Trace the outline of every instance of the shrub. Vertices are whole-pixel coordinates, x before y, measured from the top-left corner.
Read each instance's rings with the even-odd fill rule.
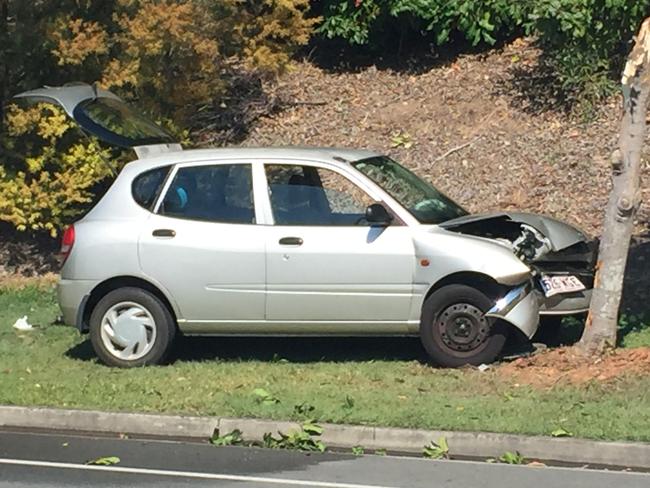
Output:
[[[525,24],[527,32],[537,35],[541,46],[544,48],[544,60],[556,75],[560,88],[569,102],[588,105],[602,97],[612,93],[618,88],[620,75],[626,55],[631,47],[630,43],[644,17],[650,14],[650,0],[539,0],[531,3]]]
[[[91,190],[95,184],[110,175],[111,169],[106,163],[112,156],[106,149],[102,149],[95,141],[87,139],[80,142],[74,134],[73,126],[61,110],[47,103],[24,110],[14,108],[8,113],[6,123],[8,135],[12,137],[6,142],[8,149],[6,153],[15,156],[0,166],[0,220],[12,223],[18,231],[45,231],[54,237],[62,226],[83,211],[85,205],[92,201]]]
[[[8,86],[16,92],[45,84],[56,85],[71,81],[96,82],[129,100],[137,100],[137,105],[183,139],[187,139],[186,122],[189,114],[218,98],[226,88],[225,75],[233,64],[264,73],[279,73],[287,67],[292,52],[307,41],[317,19],[307,18],[308,0],[112,0],[37,0],[30,2],[7,0],[0,12],[0,106],[4,109]],[[114,160],[116,156],[93,140],[80,139],[62,112],[53,107],[39,106],[25,110],[13,109],[7,114],[0,112],[0,220],[12,223],[17,230],[46,231],[52,235],[86,209],[94,197],[94,189],[112,174],[105,160]]]
[[[370,42],[388,46],[395,29],[429,33],[437,45],[443,45],[459,34],[474,46],[482,43],[492,45],[500,38],[510,35],[518,29],[523,20],[523,10],[522,3],[508,0],[460,0],[456,2],[441,0],[331,0],[323,2],[324,21],[318,30],[327,37],[341,37],[354,44],[366,44]]]

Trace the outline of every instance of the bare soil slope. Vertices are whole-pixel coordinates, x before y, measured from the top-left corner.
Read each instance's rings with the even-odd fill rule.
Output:
[[[369,68],[354,72],[329,72],[305,62],[279,80],[276,92],[286,99],[300,103],[258,122],[245,141],[244,145],[290,145],[335,146],[370,148],[389,154],[427,178],[468,209],[475,212],[514,208],[543,213],[571,221],[594,235],[598,232],[609,189],[609,157],[617,142],[620,101],[616,97],[598,108],[596,121],[586,124],[557,111],[536,109],[539,101],[517,89],[523,84],[519,73],[530,71],[537,62],[538,51],[522,39],[503,48],[483,55],[470,55],[416,74]],[[647,202],[639,215],[640,233],[650,219]],[[413,144],[395,144],[394,135],[400,135]],[[648,200],[650,189],[644,183],[644,201]],[[646,164],[644,176],[646,183],[650,173]],[[444,157],[447,152],[462,146]]]

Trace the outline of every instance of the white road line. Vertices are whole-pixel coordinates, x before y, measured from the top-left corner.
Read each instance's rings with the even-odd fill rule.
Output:
[[[103,466],[41,461],[0,458],[0,464],[78,470],[99,471],[120,473],[150,475],[215,480],[264,483],[270,484],[319,488],[399,488],[386,486],[316,481],[236,475],[166,470],[112,466]]]

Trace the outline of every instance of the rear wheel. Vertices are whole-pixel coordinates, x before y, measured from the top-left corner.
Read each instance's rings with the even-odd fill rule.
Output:
[[[100,360],[109,366],[130,367],[162,363],[171,348],[176,330],[175,321],[166,306],[154,295],[143,289],[131,287],[124,287],[110,292],[102,298],[92,312],[90,320],[90,336],[93,347]]]
[[[483,316],[494,302],[479,290],[465,285],[447,285],[434,292],[424,303],[420,328],[420,334],[423,345],[431,358],[436,364],[446,367],[457,367],[469,364],[476,365],[492,362],[502,350],[507,338],[507,326],[500,321]]]

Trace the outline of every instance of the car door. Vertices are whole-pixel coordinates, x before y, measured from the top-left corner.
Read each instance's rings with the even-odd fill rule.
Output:
[[[413,276],[415,261],[414,245],[408,227],[398,222],[387,227],[370,226],[364,219],[366,206],[377,200],[340,172],[313,164],[278,164],[265,164],[270,209],[274,224],[267,232],[266,251],[267,286],[266,318],[269,323],[287,323],[284,332],[374,333],[391,332],[406,332],[413,291]]]
[[[236,331],[243,324],[253,327],[265,318],[265,264],[263,228],[257,224],[253,195],[252,168],[251,163],[227,161],[180,164],[171,176],[154,213],[142,228],[139,239],[139,259],[144,273],[164,286],[177,301],[181,314],[179,324],[184,332],[201,333],[225,333]]]

